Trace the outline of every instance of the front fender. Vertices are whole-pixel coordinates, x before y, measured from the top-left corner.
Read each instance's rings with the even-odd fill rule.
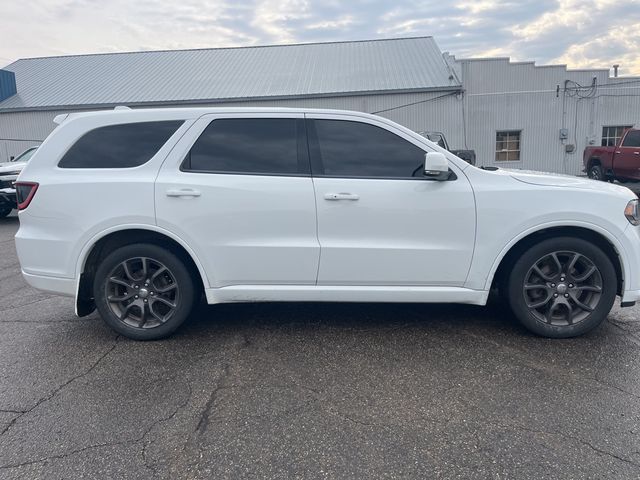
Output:
[[[629,255],[625,246],[612,232],[598,225],[592,223],[572,220],[558,220],[538,224],[523,231],[506,243],[495,257],[487,274],[483,279],[479,272],[474,272],[477,282],[482,283],[481,290],[490,290],[495,275],[499,266],[504,258],[511,249],[522,240],[541,231],[556,227],[570,227],[583,228],[599,234],[607,240],[613,247],[619,256],[621,266],[624,285],[632,285],[632,280],[630,274],[632,270],[630,266]],[[478,284],[474,285],[471,273],[465,287],[471,288],[477,288]],[[622,237],[624,232],[619,232]]]

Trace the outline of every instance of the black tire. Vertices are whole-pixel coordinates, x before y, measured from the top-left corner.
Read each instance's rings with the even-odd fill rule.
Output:
[[[13,208],[11,207],[6,207],[2,206],[4,207],[0,207],[0,218],[4,218],[6,217],[12,212]]]
[[[597,180],[606,181],[602,167],[598,164],[594,164],[589,167],[588,173],[588,177],[592,179]]]
[[[113,330],[126,337],[137,340],[156,340],[169,336],[187,319],[195,304],[197,296],[196,283],[190,270],[180,258],[162,247],[150,244],[137,244],[122,247],[109,254],[99,265],[94,278],[94,296],[96,306],[102,318]]]
[[[544,240],[524,251],[514,264],[507,283],[507,294],[512,312],[524,327],[536,334],[552,338],[567,338],[581,335],[597,327],[606,317],[610,311],[616,296],[617,286],[617,278],[614,266],[606,254],[597,246],[587,241],[573,237],[559,237]],[[591,266],[597,269],[582,281],[580,278],[591,271]],[[531,308],[539,304],[540,308]]]

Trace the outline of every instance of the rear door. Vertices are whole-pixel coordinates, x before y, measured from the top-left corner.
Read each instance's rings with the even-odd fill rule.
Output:
[[[158,174],[155,191],[157,224],[184,239],[203,262],[210,287],[250,284],[315,284],[319,257],[319,245],[317,240],[315,202],[309,164],[303,114],[259,114],[207,115],[201,118],[174,149]]]
[[[321,247],[321,255],[318,285],[362,285],[395,286],[426,285],[462,286],[466,280],[474,248],[476,219],[474,195],[467,177],[453,165],[454,175],[450,181],[434,181],[423,177],[425,148],[404,132],[375,120],[341,115],[308,114],[308,130],[318,214],[318,235]]]
[[[640,130],[629,130],[623,138],[620,146],[615,149],[614,170],[617,176],[633,179],[640,179]]]

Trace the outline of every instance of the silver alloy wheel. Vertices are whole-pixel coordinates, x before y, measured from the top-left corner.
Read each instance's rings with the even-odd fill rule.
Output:
[[[526,304],[530,311],[538,320],[551,325],[573,325],[585,319],[597,306],[602,296],[603,282],[601,272],[590,259],[580,253],[569,251],[557,251],[544,256],[534,263],[525,277],[523,292]]]
[[[591,179],[598,180],[600,180],[600,168],[595,166],[590,169],[591,177]]]
[[[120,321],[131,327],[148,329],[162,325],[174,314],[179,302],[180,290],[175,278],[171,271],[159,261],[145,257],[137,257],[125,260],[116,266],[109,274],[105,286],[105,295],[109,308]]]

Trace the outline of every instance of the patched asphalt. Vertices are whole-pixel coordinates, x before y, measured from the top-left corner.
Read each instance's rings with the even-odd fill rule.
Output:
[[[13,240],[18,224],[16,217],[0,220],[0,479],[137,478],[487,478],[640,479],[640,307],[614,310],[602,327],[583,337],[567,340],[548,340],[528,334],[499,306],[332,304],[261,304],[201,306],[183,328],[169,340],[141,344],[115,335],[95,314],[80,320],[73,315],[73,300],[44,294],[27,286],[21,277]]]

